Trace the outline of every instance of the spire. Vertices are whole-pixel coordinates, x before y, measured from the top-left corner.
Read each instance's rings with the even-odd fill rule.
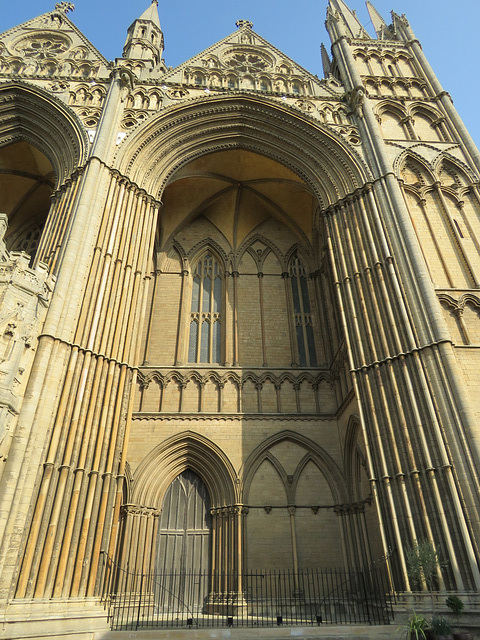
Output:
[[[382,17],[371,3],[367,0],[366,5],[374,28],[377,35],[379,39],[388,39],[392,38],[392,34],[388,26]]]
[[[324,72],[324,76],[326,77],[330,74],[331,70],[331,64],[332,64],[328,53],[323,43],[321,45],[321,52],[323,67]]]
[[[139,20],[148,22],[152,22],[160,31],[161,29],[160,21],[158,11],[158,0],[152,0],[150,7],[148,7],[140,17]]]
[[[343,22],[348,29],[352,37],[357,38],[370,38],[370,37],[358,19],[355,12],[350,10],[342,0],[329,0],[331,9],[339,14]]]
[[[139,60],[149,63],[151,66],[156,67],[162,64],[162,58],[164,47],[164,40],[158,12],[158,0],[152,0],[151,5],[129,27],[123,53],[124,58]]]

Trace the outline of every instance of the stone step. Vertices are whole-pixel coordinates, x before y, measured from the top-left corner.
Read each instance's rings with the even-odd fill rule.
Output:
[[[127,631],[117,631],[106,634],[101,632],[94,635],[94,640],[214,640],[289,640],[293,638],[320,638],[324,640],[392,640],[392,636],[397,636],[397,629],[395,625],[380,626],[328,625],[329,626],[311,627],[237,628],[175,629]]]

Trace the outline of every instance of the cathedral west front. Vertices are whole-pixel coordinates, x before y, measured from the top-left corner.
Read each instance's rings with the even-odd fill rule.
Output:
[[[408,568],[408,548],[428,540],[440,558],[434,590],[460,593],[469,602],[480,588],[480,434],[477,392],[480,381],[480,155],[430,66],[406,18],[393,12],[391,25],[367,2],[376,37],[369,35],[342,0],[328,1],[326,26],[333,46],[322,49],[324,79],[314,76],[256,33],[251,22],[239,19],[233,33],[175,68],[166,67],[158,4],[155,0],[128,29],[123,56],[109,63],[76,27],[67,2],[0,35],[0,597],[6,637],[38,637],[40,627],[51,637],[67,637],[74,618],[105,626],[104,600],[128,592],[130,599],[143,598],[144,581],[117,576],[206,575],[195,602],[204,617],[247,613],[253,601],[247,575],[293,575],[292,597],[300,601],[313,571],[361,572],[382,563],[391,593],[422,592]],[[173,586],[149,591],[150,612]],[[61,630],[53,636],[45,620],[54,620]]]

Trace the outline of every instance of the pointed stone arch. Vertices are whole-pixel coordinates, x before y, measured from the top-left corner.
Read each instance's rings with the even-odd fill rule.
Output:
[[[412,132],[408,123],[409,119],[404,108],[396,103],[386,100],[379,103],[375,110],[376,115],[381,127],[384,137],[391,139],[396,139],[407,140],[412,138]]]
[[[211,238],[205,238],[191,248],[187,255],[187,259],[191,265],[195,264],[204,253],[211,251],[219,261],[221,263],[224,273],[228,268],[228,256],[218,242]]]
[[[387,99],[388,100],[383,100],[378,103],[375,110],[376,114],[380,116],[385,113],[390,113],[396,115],[400,119],[405,118],[407,115],[405,108],[397,103]]]
[[[434,159],[432,169],[436,177],[439,177],[439,174],[444,166],[447,166],[454,171],[458,171],[461,177],[465,180],[465,184],[470,185],[476,182],[476,177],[468,166],[448,152],[443,152]]]
[[[420,155],[408,150],[397,159],[396,166],[396,170],[397,174],[402,181],[405,189],[415,195],[417,199],[423,197],[425,191],[431,189],[431,185],[435,182],[431,166]],[[416,177],[416,182],[407,181],[403,173],[407,170]]]
[[[323,470],[319,465],[317,456],[311,452],[307,452],[303,458],[299,462],[293,475],[291,486],[292,498],[295,498],[297,491],[297,486],[303,472],[309,463],[312,462],[322,474]]]
[[[369,170],[354,148],[337,133],[305,114],[301,114],[275,102],[267,97],[239,93],[235,95],[201,99],[194,102],[174,106],[158,116],[150,119],[128,136],[117,153],[116,163],[120,171],[152,194],[160,194],[173,175],[182,167],[197,158],[215,151],[240,148],[271,158],[294,172],[310,186],[323,207],[354,191],[372,177]]]
[[[430,140],[437,141],[447,141],[452,140],[449,131],[445,128],[443,114],[429,106],[428,107],[421,103],[415,102],[408,107],[408,114],[415,122],[415,127],[416,136],[420,139],[426,139],[418,136],[418,132],[426,132]]]
[[[63,183],[75,170],[85,162],[89,144],[86,131],[76,115],[62,102],[41,89],[25,83],[17,82],[13,83],[7,82],[0,87],[0,147],[19,141],[25,141],[37,148],[49,159],[55,171],[57,187]]]
[[[292,259],[295,254],[299,254],[313,270],[312,260],[312,256],[310,250],[309,252],[307,247],[298,243],[294,244],[287,253],[285,257],[285,265],[288,270],[290,263]]]
[[[236,262],[238,266],[245,252],[249,250],[252,245],[257,241],[263,243],[276,257],[283,266],[285,261],[282,253],[280,249],[276,246],[274,242],[261,233],[255,232],[244,239],[240,245],[237,251],[236,256]]]
[[[171,246],[161,251],[155,253],[154,261],[155,269],[163,273],[174,271],[173,267],[176,266],[180,272],[184,269],[187,259],[186,255],[180,243],[174,242]]]
[[[337,464],[325,450],[315,442],[303,435],[289,430],[284,430],[272,436],[264,441],[253,450],[243,466],[242,471],[244,502],[248,503],[248,494],[254,477],[257,470],[261,464],[268,456],[269,451],[273,446],[282,442],[287,441],[294,443],[307,450],[311,459],[323,474],[330,488],[333,498],[336,503],[342,503],[346,501],[347,497],[345,483],[343,475]]]
[[[132,502],[139,505],[160,509],[167,489],[175,478],[181,473],[189,468],[196,472],[202,479],[207,487],[212,503],[212,508],[220,508],[226,505],[232,505],[237,502],[238,486],[237,477],[232,464],[225,453],[213,442],[200,434],[190,431],[186,431],[178,434],[162,442],[144,459],[135,472],[131,495]]]

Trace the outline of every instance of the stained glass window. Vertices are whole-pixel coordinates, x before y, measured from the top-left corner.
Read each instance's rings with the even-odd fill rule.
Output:
[[[292,294],[295,319],[295,329],[298,351],[299,365],[303,367],[316,366],[317,362],[312,320],[311,309],[308,286],[308,280],[305,265],[299,256],[294,256],[291,261],[289,270],[292,289]]]
[[[222,273],[219,263],[211,253],[207,253],[196,264],[193,275],[188,357],[189,362],[200,363],[221,363],[221,324],[222,292]]]

